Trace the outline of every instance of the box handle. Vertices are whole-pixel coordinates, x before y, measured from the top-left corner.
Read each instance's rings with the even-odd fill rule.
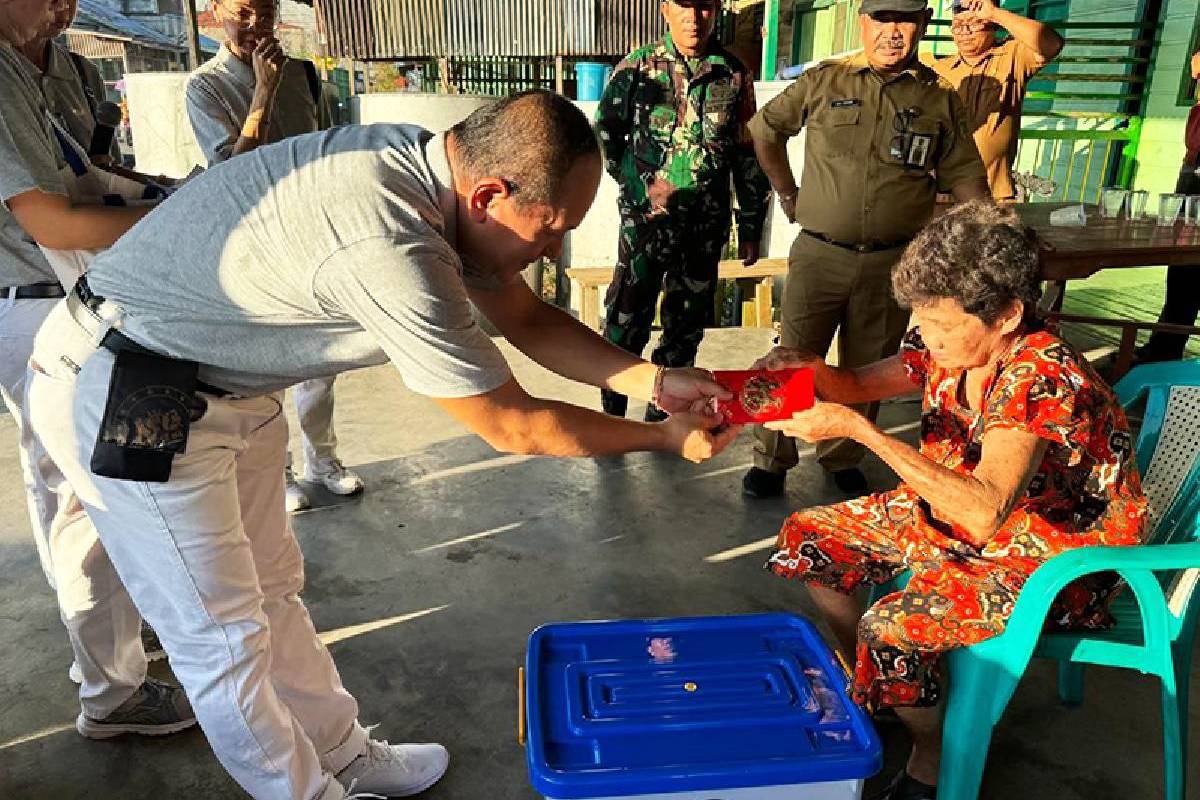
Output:
[[[527,726],[526,709],[526,698],[525,671],[524,667],[518,667],[518,703],[517,736],[519,744],[524,747],[526,743]]]

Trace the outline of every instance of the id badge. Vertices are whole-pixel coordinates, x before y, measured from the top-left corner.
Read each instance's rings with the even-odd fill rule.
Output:
[[[908,146],[908,150],[904,160],[907,167],[923,169],[927,167],[933,145],[934,138],[931,134],[912,133]]]

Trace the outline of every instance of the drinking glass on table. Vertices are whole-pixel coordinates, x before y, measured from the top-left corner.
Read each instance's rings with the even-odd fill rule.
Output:
[[[1200,224],[1200,195],[1187,195],[1185,201],[1184,210],[1184,224],[1188,226],[1195,226]]]
[[[1129,219],[1134,220],[1139,220],[1144,218],[1148,200],[1149,192],[1144,190],[1131,191],[1129,197],[1129,204],[1127,210]]]
[[[1129,194],[1128,190],[1116,187],[1107,187],[1102,190],[1100,211],[1103,218],[1116,218],[1120,216]]]
[[[1174,225],[1180,214],[1183,209],[1185,197],[1184,195],[1175,193],[1162,193],[1160,196],[1157,224],[1165,227]]]

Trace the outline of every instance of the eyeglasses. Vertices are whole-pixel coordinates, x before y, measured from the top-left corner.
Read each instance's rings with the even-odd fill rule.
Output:
[[[239,29],[245,31],[258,30],[266,28],[274,32],[278,27],[278,6],[271,6],[270,10],[260,16],[257,11],[241,7],[237,7],[225,2],[218,2],[224,13]]]

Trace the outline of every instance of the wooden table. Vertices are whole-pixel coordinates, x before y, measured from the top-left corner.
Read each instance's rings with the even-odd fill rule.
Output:
[[[566,273],[573,281],[577,282],[581,293],[580,302],[580,320],[595,330],[600,330],[600,312],[599,289],[611,282],[615,268],[611,267],[573,267],[566,269]],[[775,277],[784,276],[787,272],[787,258],[761,258],[752,267],[745,267],[740,260],[723,260],[718,265],[718,279],[739,279],[743,278],[771,280]]]
[[[1156,322],[1085,317],[1060,313],[1066,282],[1087,278],[1104,269],[1183,265],[1200,267],[1200,228],[1177,222],[1173,227],[1158,227],[1155,216],[1135,221],[1122,218],[1101,218],[1095,205],[1085,205],[1087,225],[1083,227],[1056,227],[1049,224],[1050,213],[1071,203],[1026,203],[1014,207],[1024,222],[1036,231],[1041,242],[1040,253],[1042,276],[1048,284],[1040,309],[1049,317],[1061,321],[1120,327],[1122,332],[1113,379],[1127,371],[1132,361],[1137,332],[1149,330],[1200,335],[1199,327],[1160,324]]]
[[[1029,203],[1013,206],[1024,222],[1036,231],[1042,244],[1041,255],[1043,279],[1060,283],[1089,277],[1102,269],[1171,265],[1200,265],[1200,228],[1185,226],[1178,222],[1171,228],[1157,226],[1153,217],[1137,221],[1101,218],[1095,205],[1086,205],[1087,223],[1085,227],[1056,227],[1050,225],[1049,218],[1052,211],[1074,204],[1062,203]]]

